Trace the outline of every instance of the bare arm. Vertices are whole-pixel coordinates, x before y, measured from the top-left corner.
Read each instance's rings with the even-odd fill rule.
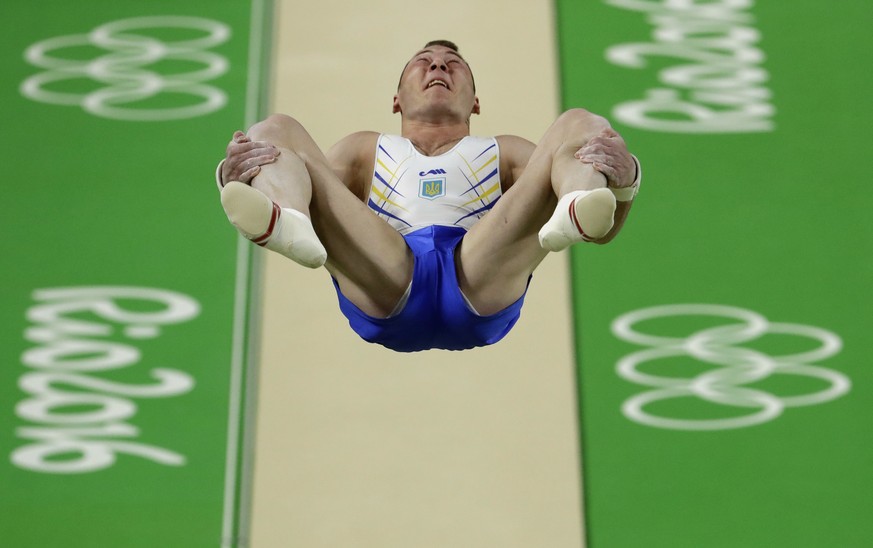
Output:
[[[352,193],[362,201],[366,202],[374,167],[376,144],[378,140],[379,133],[368,131],[364,131],[351,134],[342,139],[330,148],[326,154],[327,159],[333,171]]]
[[[501,190],[505,192],[519,179],[536,147],[535,144],[523,138],[512,135],[501,135],[496,137],[500,151]]]

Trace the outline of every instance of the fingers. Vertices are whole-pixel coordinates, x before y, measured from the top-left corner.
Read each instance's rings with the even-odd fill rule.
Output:
[[[238,164],[237,171],[246,171],[254,167],[266,165],[275,162],[278,158],[279,154],[277,150],[275,154],[268,154],[260,155],[248,158]]]
[[[243,131],[235,131],[226,149],[226,158],[222,170],[222,181],[229,181],[233,180],[247,183],[259,174],[262,166],[275,162],[280,154],[279,149],[267,141],[252,141]]]
[[[597,135],[589,140],[583,148],[594,148],[598,147],[603,148],[626,148],[626,144],[621,136],[611,128],[607,128]]]
[[[582,160],[582,159],[587,158],[593,161],[597,161],[604,162],[608,159],[617,155],[617,152],[615,148],[608,145],[596,142],[589,142],[574,154],[575,158]]]
[[[252,141],[244,132],[237,130],[233,135],[231,140],[226,147],[226,153],[228,157],[235,155],[249,152],[256,149],[260,149],[264,148],[276,150],[276,147],[270,143],[265,141]]]
[[[584,164],[590,164],[597,171],[603,174],[606,178],[609,187],[618,188],[629,186],[633,183],[633,171],[631,165],[619,158],[606,154],[587,154],[577,158]]]
[[[596,138],[593,138],[575,153],[575,158],[580,158],[584,156],[595,154],[609,154],[612,149],[614,148],[611,143],[605,142]]]
[[[574,154],[575,158],[586,164],[590,164],[597,171],[603,174],[607,178],[609,187],[618,188],[632,184],[634,170],[633,161],[621,136],[611,128],[606,128],[590,140]]]
[[[615,148],[627,148],[623,138],[615,130],[610,127],[603,130],[598,134],[590,139],[583,148],[590,147]]]
[[[618,179],[619,175],[618,171],[613,167],[607,164],[598,162],[590,162],[593,168],[604,175],[609,183],[612,183]],[[610,186],[615,186],[611,184]]]
[[[240,175],[237,179],[240,182],[247,184],[261,172],[261,166],[255,166],[247,170]]]
[[[279,151],[249,157],[241,157],[235,158],[239,161],[231,162],[228,168],[228,180],[235,180],[246,183],[259,174],[262,166],[273,163],[278,160]]]
[[[622,137],[611,128],[606,128],[597,135],[593,137],[573,155],[578,159],[582,160],[584,157],[589,160],[585,163],[597,162],[611,165],[622,162],[628,154],[626,145]]]
[[[239,143],[233,142],[229,144],[226,151],[228,158],[232,156],[261,154],[262,155],[270,154],[277,155],[279,154],[278,148],[267,142],[259,141],[247,141]]]
[[[226,153],[228,157],[235,155],[249,152],[258,149],[267,149],[278,150],[275,146],[268,142],[264,141],[252,141],[244,136],[237,140],[236,134],[233,140],[226,146]]]

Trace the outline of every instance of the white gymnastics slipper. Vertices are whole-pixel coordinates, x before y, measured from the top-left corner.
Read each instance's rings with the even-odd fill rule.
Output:
[[[226,183],[221,192],[221,203],[230,221],[243,236],[260,246],[279,253],[306,267],[317,268],[325,264],[327,253],[316,234],[309,218],[299,211],[288,208],[281,208],[261,192],[248,185],[235,181]]]
[[[588,191],[582,190],[571,192],[561,198],[552,216],[539,232],[538,236],[541,247],[549,251],[560,251],[577,242],[583,241],[587,242],[601,238],[612,230],[614,214],[616,209],[616,198],[607,187]]]

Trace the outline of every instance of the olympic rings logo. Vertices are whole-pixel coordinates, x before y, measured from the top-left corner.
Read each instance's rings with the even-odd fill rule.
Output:
[[[837,354],[842,348],[842,341],[836,334],[820,328],[788,323],[772,323],[756,312],[736,307],[700,304],[679,304],[648,308],[628,313],[617,318],[612,325],[613,334],[623,340],[650,348],[627,355],[617,363],[617,373],[624,379],[653,389],[628,399],[623,403],[622,412],[629,419],[638,423],[659,428],[695,431],[733,429],[761,424],[779,417],[786,408],[815,405],[839,398],[850,390],[851,382],[845,375],[813,364]],[[728,324],[702,329],[684,337],[661,336],[642,332],[636,328],[639,323],[681,316],[708,316],[730,320]],[[816,392],[779,397],[752,385],[773,375],[808,377],[825,387]],[[766,335],[785,335],[810,339],[816,344],[815,348],[792,354],[773,356],[743,345]],[[697,398],[708,403],[739,408],[739,415],[726,418],[676,418],[678,406],[662,402],[684,398]],[[695,376],[661,376],[651,372],[661,363],[661,371],[668,364],[671,372],[687,366],[688,357],[711,367]],[[671,409],[671,413],[654,414],[652,408]]]
[[[20,92],[26,97],[39,102],[80,107],[90,114],[106,118],[129,121],[159,121],[189,118],[204,115],[222,108],[228,102],[225,92],[203,83],[225,74],[230,66],[224,57],[205,50],[226,42],[231,34],[229,27],[219,22],[195,17],[169,16],[154,16],[124,19],[101,25],[87,34],[55,37],[34,44],[25,51],[24,57],[30,64],[47,70],[27,79],[20,85]],[[167,42],[137,31],[167,28],[192,30],[198,34],[196,38]],[[165,108],[151,108],[152,102],[142,103],[159,95],[180,94],[194,97],[194,101],[187,99],[184,105]],[[163,61],[196,64],[196,70],[186,73],[161,74],[147,68]],[[97,48],[108,52],[95,59],[85,60],[51,55],[65,49],[72,53],[84,47]],[[104,86],[87,94],[60,90],[73,88],[80,80],[91,80]]]

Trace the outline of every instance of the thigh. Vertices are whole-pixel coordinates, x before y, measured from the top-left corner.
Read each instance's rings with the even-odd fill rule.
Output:
[[[552,163],[547,155],[535,152],[521,176],[484,217],[470,229],[456,252],[456,263],[459,286],[478,312],[487,315],[502,310],[516,301],[524,294],[531,274],[548,253],[539,245],[537,233],[550,216],[558,202],[551,188],[549,173]]]
[[[310,179],[311,193],[309,212],[315,231],[328,253],[326,268],[337,281],[345,296],[367,314],[374,316],[387,316],[403,294],[411,279],[413,258],[401,235],[385,221],[377,217],[338,177],[324,154],[301,124],[293,118],[285,115],[274,115],[249,129],[249,134],[253,139],[266,141],[294,152],[304,163]],[[287,184],[306,184],[289,178]]]
[[[375,317],[385,317],[393,310],[411,281],[414,261],[412,253],[401,235],[386,222],[375,215],[368,207],[349,191],[328,166],[307,161],[307,166],[313,182],[313,193],[310,208],[314,227],[328,253],[326,268],[335,279],[344,295],[364,312]]]
[[[582,109],[573,109],[564,113],[550,126],[533,151],[524,170],[512,186],[490,211],[468,232],[456,256],[459,285],[476,309],[483,313],[491,313],[501,310],[516,301],[525,292],[530,275],[548,253],[539,244],[537,234],[553,213],[557,203],[558,188],[564,178],[576,179],[584,175],[582,166],[574,156],[575,152],[609,124],[605,119]]]

